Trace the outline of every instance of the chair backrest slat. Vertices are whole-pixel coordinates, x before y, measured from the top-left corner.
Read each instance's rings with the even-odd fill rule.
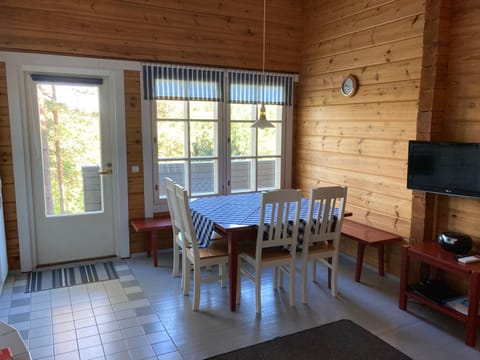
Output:
[[[292,189],[281,189],[262,193],[262,200],[257,239],[257,252],[263,248],[281,246],[290,246],[295,248],[298,235],[298,226],[301,204],[301,191]]]
[[[173,234],[176,238],[181,231],[181,220],[179,210],[175,196],[175,181],[170,178],[166,176],[165,180],[167,200],[172,226]]]
[[[186,248],[190,247],[193,251],[196,262],[199,258],[199,255],[197,237],[193,224],[189,206],[188,193],[181,185],[175,184],[175,194],[178,206],[180,217],[181,218],[182,234],[184,245]]]
[[[306,223],[304,242],[313,243],[320,242],[333,241],[337,247],[341,237],[341,228],[343,221],[347,192],[347,188],[339,186],[315,188],[311,190],[309,208]]]

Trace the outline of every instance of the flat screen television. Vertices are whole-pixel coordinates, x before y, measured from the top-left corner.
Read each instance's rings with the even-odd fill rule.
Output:
[[[431,141],[409,141],[407,183],[407,188],[415,190],[451,195],[474,197],[480,197],[480,143],[441,142]]]

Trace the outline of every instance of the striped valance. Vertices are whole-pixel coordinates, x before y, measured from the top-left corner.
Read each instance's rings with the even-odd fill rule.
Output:
[[[143,66],[143,77],[144,99],[150,100],[157,99],[225,101],[232,103],[260,103],[292,106],[293,86],[293,74],[265,73],[265,88],[263,84],[263,73],[239,70],[211,68],[201,68],[178,65],[164,65],[148,64]]]
[[[229,102],[234,103],[258,103],[262,102],[266,104],[287,105],[292,105],[293,81],[293,75],[283,74],[265,73],[265,87],[263,87],[263,74],[260,72],[228,71],[229,95]]]
[[[224,97],[223,82],[224,72],[215,69],[197,68],[172,65],[143,65],[144,98],[149,100],[156,99],[185,100],[223,101]]]

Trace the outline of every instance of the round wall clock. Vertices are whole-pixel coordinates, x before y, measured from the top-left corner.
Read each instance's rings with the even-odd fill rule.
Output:
[[[353,75],[349,75],[342,81],[341,88],[341,93],[345,96],[351,97],[352,96],[356,93],[358,84],[356,77]]]

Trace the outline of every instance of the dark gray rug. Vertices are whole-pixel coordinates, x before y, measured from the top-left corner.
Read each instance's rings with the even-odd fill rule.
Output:
[[[262,359],[286,359],[290,360],[299,359],[320,359],[325,360],[329,359],[368,360],[406,360],[410,358],[360,326],[349,320],[340,320],[332,323],[274,339],[227,353],[212,357],[210,359],[222,360],[245,359],[253,360]]]
[[[52,270],[36,271],[28,273],[25,293],[30,293],[45,290],[83,284],[109,280],[118,279],[118,275],[114,267],[113,262],[104,262],[86,265],[70,266]]]

